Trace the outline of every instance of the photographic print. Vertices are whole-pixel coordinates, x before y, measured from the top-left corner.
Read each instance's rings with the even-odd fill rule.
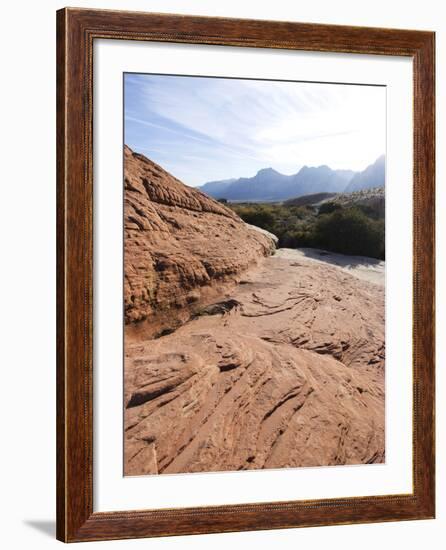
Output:
[[[196,77],[126,73],[124,79],[124,217],[125,475],[165,474],[381,463],[385,462],[385,192],[386,92],[385,86]]]
[[[435,518],[434,312],[435,114],[435,33],[426,31],[68,8],[57,11],[57,538],[65,542],[122,539]]]

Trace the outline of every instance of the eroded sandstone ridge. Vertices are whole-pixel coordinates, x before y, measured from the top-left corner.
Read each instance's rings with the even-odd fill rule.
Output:
[[[125,474],[130,475],[372,463],[384,461],[384,287],[356,277],[337,267],[286,252],[267,257],[271,249],[271,238],[248,227],[223,206],[178,182],[151,162],[126,149],[126,281],[125,410]],[[156,319],[158,306],[164,323],[163,333],[138,332],[138,327]],[[197,291],[193,302],[188,298]]]
[[[150,160],[126,147],[124,153],[125,173],[124,217],[125,267],[124,298],[126,324],[146,320],[145,326],[149,332],[167,324],[171,329],[172,315],[183,316],[192,309],[194,304],[219,292],[222,284],[237,280],[237,276],[272,251],[273,243],[267,236],[248,227],[228,208],[195,189],[186,186]],[[168,312],[165,322],[162,314]]]

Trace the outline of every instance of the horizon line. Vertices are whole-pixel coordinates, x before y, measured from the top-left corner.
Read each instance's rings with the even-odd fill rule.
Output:
[[[300,167],[297,172],[286,174],[270,166],[259,169],[255,174],[250,176],[228,177],[229,178],[212,179],[200,184],[195,185],[187,184],[189,187],[198,188],[202,187],[209,183],[214,183],[231,180],[236,181],[240,179],[250,179],[256,177],[261,172],[267,170],[272,170],[280,175],[287,177],[295,176],[300,173],[303,168],[314,168],[316,169],[326,167],[334,172],[345,171],[350,171],[356,174],[362,172],[377,162],[382,157],[386,158],[386,153],[382,153],[376,157],[374,161],[368,164],[361,170],[353,170],[349,168],[341,168],[333,169],[328,164],[310,165],[305,164]],[[130,147],[128,144],[124,143],[123,150],[126,146],[132,151],[138,154],[141,154],[152,162],[155,162],[143,152],[140,152]],[[164,170],[168,171],[164,167],[160,165]],[[145,151],[143,148],[139,151]],[[173,173],[172,176],[176,177]]]

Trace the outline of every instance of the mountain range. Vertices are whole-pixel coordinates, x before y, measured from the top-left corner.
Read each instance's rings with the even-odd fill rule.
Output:
[[[209,182],[198,188],[203,192],[216,199],[226,199],[230,201],[252,201],[256,202],[278,201],[315,193],[334,193],[351,192],[376,187],[381,187],[385,185],[385,156],[383,155],[363,171],[357,172],[350,170],[334,170],[325,165],[314,167],[303,166],[295,175],[285,175],[271,168],[261,169],[254,177],[222,180]]]

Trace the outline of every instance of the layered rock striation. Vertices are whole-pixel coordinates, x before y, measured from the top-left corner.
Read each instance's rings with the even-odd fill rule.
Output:
[[[272,252],[275,244],[268,236],[250,228],[228,208],[195,189],[186,186],[155,163],[125,147],[124,156],[125,177],[124,210],[124,258],[125,270],[124,293],[125,323],[130,324],[147,320],[146,326],[158,327],[171,324],[174,316],[184,315],[194,308],[195,304],[207,299],[220,290],[222,284],[234,282],[241,273]]]

